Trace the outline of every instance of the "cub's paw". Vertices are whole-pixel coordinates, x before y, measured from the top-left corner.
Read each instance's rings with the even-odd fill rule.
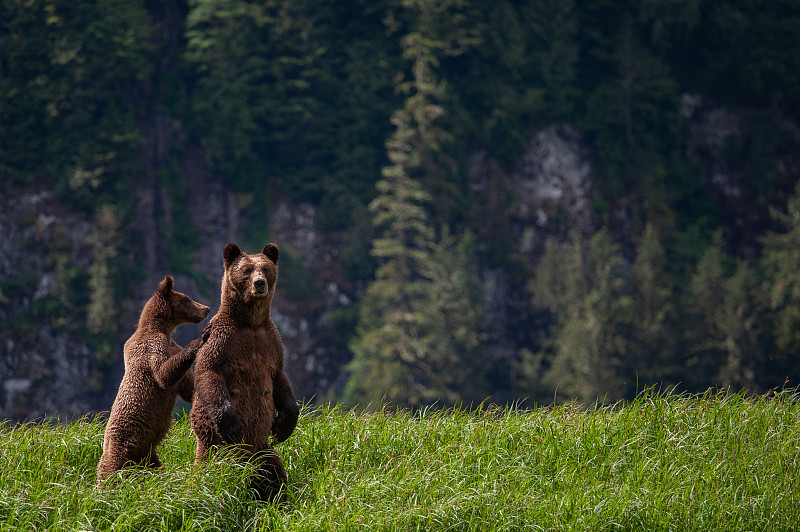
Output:
[[[205,326],[202,331],[200,339],[201,339],[203,343],[207,342],[210,336],[212,328],[213,321],[210,320]]]
[[[202,338],[197,338],[187,343],[184,350],[189,356],[190,358],[194,359],[200,347],[203,345],[204,341]]]

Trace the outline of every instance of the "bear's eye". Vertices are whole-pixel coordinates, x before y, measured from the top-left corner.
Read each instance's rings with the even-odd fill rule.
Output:
[[[250,276],[253,270],[252,266],[243,270],[243,274],[248,277]]]

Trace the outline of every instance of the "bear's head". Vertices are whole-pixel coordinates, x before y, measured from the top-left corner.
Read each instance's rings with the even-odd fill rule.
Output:
[[[223,251],[224,266],[223,295],[227,292],[229,296],[235,297],[247,304],[256,303],[270,303],[275,290],[278,274],[278,265],[279,253],[277,244],[271,243],[265,246],[260,253],[249,254],[243,253],[236,244],[228,244]]]
[[[182,324],[189,323],[199,323],[208,316],[210,308],[193,300],[188,296],[173,289],[174,279],[167,274],[158,286],[156,292],[151,300],[155,305],[151,312],[157,314],[153,318],[168,325],[172,329]]]

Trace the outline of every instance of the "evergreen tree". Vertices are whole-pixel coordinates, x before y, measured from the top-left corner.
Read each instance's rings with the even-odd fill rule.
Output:
[[[431,54],[420,34],[412,34],[405,41],[406,52],[413,60],[414,82],[402,86],[406,92],[415,91],[391,120],[397,130],[387,142],[387,155],[391,165],[383,169],[383,178],[377,185],[379,195],[369,206],[375,225],[383,230],[373,242],[372,253],[381,263],[376,272],[376,280],[369,285],[362,301],[356,339],[351,346],[355,358],[347,367],[351,375],[344,395],[347,402],[379,402],[382,398],[401,405],[420,405],[425,397],[425,382],[419,377],[426,352],[422,337],[421,317],[416,311],[416,305],[425,295],[429,285],[422,279],[423,264],[429,259],[435,233],[429,223],[426,206],[430,199],[417,178],[431,161],[426,155],[440,143],[432,122],[443,110],[430,102],[437,87],[431,79]]]
[[[439,400],[450,403],[460,400],[471,375],[470,366],[476,362],[479,314],[468,266],[467,244],[455,245],[445,230],[438,245],[427,212],[431,197],[421,185],[433,176],[452,171],[441,156],[442,146],[450,137],[434,123],[444,111],[438,100],[443,87],[436,79],[434,69],[438,62],[437,55],[449,44],[431,33],[435,16],[442,6],[423,2],[407,1],[403,4],[418,16],[418,30],[402,38],[404,57],[411,61],[413,80],[401,83],[400,90],[407,95],[404,106],[393,115],[392,122],[396,129],[386,144],[390,165],[384,168],[377,186],[379,196],[368,206],[381,233],[373,242],[372,253],[380,261],[375,281],[370,284],[361,303],[356,337],[351,346],[354,356],[348,367],[350,375],[345,392],[345,402],[376,403],[384,399],[394,404],[416,407]],[[468,311],[458,307],[464,304],[472,305]]]
[[[636,252],[636,258],[632,268],[634,291],[633,295],[630,331],[632,358],[641,386],[665,381],[674,382],[677,370],[674,360],[676,345],[674,338],[675,310],[673,300],[675,295],[668,272],[666,254],[661,244],[656,230],[652,224],[647,224]]]
[[[764,249],[760,264],[764,274],[764,291],[767,295],[771,316],[772,329],[776,347],[774,370],[779,372],[778,377],[790,375],[796,381],[800,376],[800,298],[800,223],[800,183],[797,183],[794,194],[787,202],[785,213],[776,209],[771,210],[774,219],[783,227],[783,231],[772,231],[763,238]]]
[[[46,170],[40,164],[44,153],[47,159],[57,155],[59,162],[63,161],[64,154],[50,153],[47,133],[50,122],[47,109],[56,109],[54,105],[56,89],[48,82],[53,74],[50,68],[50,32],[46,23],[47,15],[44,2],[32,2],[27,5],[15,2],[1,2],[0,7],[0,107],[0,178],[5,184],[28,183]]]
[[[762,393],[767,389],[783,384],[783,380],[770,382],[770,378],[765,371],[766,354],[763,349],[764,343],[762,339],[764,326],[767,322],[764,311],[766,302],[758,282],[756,272],[744,261],[738,260],[734,271],[725,284],[726,301],[723,309],[711,315],[715,329],[722,333],[720,343],[724,351],[724,357],[715,377],[720,385],[747,390],[753,393]]]
[[[269,132],[264,126],[273,124],[293,108],[285,99],[290,88],[300,92],[308,83],[294,77],[292,60],[282,60],[282,52],[298,61],[309,61],[307,55],[286,53],[295,45],[296,20],[286,13],[282,0],[255,3],[239,0],[223,3],[205,0],[192,0],[186,22],[187,49],[186,58],[196,77],[192,99],[192,110],[201,141],[217,170],[229,178],[234,187],[242,191],[262,186],[267,167],[261,154],[275,149],[266,143]]]
[[[628,362],[628,343],[625,336],[626,324],[630,322],[630,297],[624,292],[624,280],[621,274],[622,259],[618,246],[614,244],[606,231],[601,230],[588,239],[576,232],[567,246],[552,245],[545,253],[531,288],[535,298],[549,305],[555,319],[555,326],[548,348],[542,355],[550,367],[542,377],[543,384],[560,397],[588,403],[599,399],[612,401],[626,396],[635,385],[635,375]]]
[[[88,271],[89,302],[86,317],[87,327],[93,338],[95,345],[95,360],[101,364],[111,364],[116,354],[113,350],[119,310],[119,300],[116,296],[113,280],[115,276],[115,262],[120,244],[120,232],[121,224],[118,216],[112,207],[104,206],[97,213],[93,232],[89,239],[92,246],[94,260]]]
[[[510,165],[528,144],[533,130],[537,125],[548,121],[564,119],[572,113],[576,95],[576,67],[578,56],[577,26],[573,0],[531,0],[523,1],[497,0],[481,3],[481,20],[487,21],[480,29],[481,41],[464,61],[464,77],[454,79],[452,91],[460,97],[459,102],[472,121],[468,135],[478,138],[494,157]]]
[[[459,402],[479,402],[486,398],[487,385],[484,377],[488,362],[483,358],[481,341],[483,337],[483,324],[482,289],[474,278],[473,265],[473,240],[470,233],[466,233],[459,239],[451,236],[445,227],[439,240],[433,247],[428,261],[423,265],[422,274],[427,281],[427,292],[416,301],[416,311],[425,327],[422,339],[427,356],[423,363],[428,384],[425,396],[426,402],[441,400],[448,404],[455,404]]]
[[[144,3],[114,0],[99,3],[82,0],[60,3],[37,0],[30,2],[0,2],[0,178],[13,184],[43,181],[69,192],[77,205],[92,212],[105,203],[127,204],[138,176],[136,160],[141,145],[137,130],[138,90],[145,86],[153,70],[152,27]]]
[[[581,3],[579,35],[581,43],[579,82],[584,94],[575,119],[595,152],[599,189],[604,198],[612,202],[634,195],[637,201],[625,201],[634,223],[643,227],[648,219],[664,216],[670,198],[665,192],[668,164],[677,146],[678,132],[678,87],[666,61],[653,49],[651,35],[650,7],[644,3],[625,1],[584,2]]]
[[[378,183],[380,194],[370,206],[376,225],[388,224],[380,236],[373,241],[372,254],[382,261],[376,272],[376,278],[368,287],[360,306],[356,340],[351,345],[354,357],[347,367],[350,375],[345,392],[345,401],[351,403],[361,402],[376,403],[383,399],[399,405],[418,405],[424,400],[424,384],[416,375],[421,368],[419,362],[426,357],[425,346],[421,340],[422,330],[421,316],[415,312],[417,302],[424,298],[428,286],[420,277],[422,265],[428,259],[433,236],[423,204],[430,199],[416,181],[405,176],[402,165],[385,168],[385,178]],[[402,121],[398,121],[398,143],[404,129]],[[395,152],[395,156],[401,160],[405,159],[402,154]]]
[[[389,34],[383,24],[392,3],[340,2],[333,0],[236,0],[222,3],[208,0],[192,0],[187,18],[187,63],[195,79],[190,82],[191,114],[185,117],[196,139],[207,152],[216,172],[226,177],[236,190],[244,194],[272,190],[279,182],[294,200],[318,203],[317,226],[323,230],[348,228],[361,223],[359,215],[375,195],[375,186],[385,161],[385,142],[392,128],[389,118],[403,98],[394,92],[396,73],[402,62],[396,36]],[[370,243],[359,237],[363,231],[349,234],[348,252],[351,256]],[[352,265],[357,270],[372,269],[362,254],[361,263]],[[255,193],[254,199],[268,202],[268,194]]]
[[[480,41],[477,15],[476,0],[447,0],[439,2],[430,2],[426,0],[401,0],[404,18],[408,18],[410,31],[399,39],[403,57],[411,66],[410,75],[397,85],[398,92],[405,95],[412,111],[412,119],[417,130],[416,150],[420,162],[412,172],[412,176],[422,180],[422,187],[436,198],[436,206],[430,212],[434,226],[457,223],[466,213],[467,188],[464,173],[459,171],[452,128],[441,126],[448,118],[443,111],[451,100],[450,87],[441,73],[443,60],[461,55]]]
[[[688,336],[689,352],[685,367],[687,384],[697,390],[717,385],[761,391],[762,386],[757,378],[765,362],[761,349],[761,332],[764,303],[753,272],[745,262],[728,257],[724,251],[722,233],[717,231],[714,240],[698,262],[696,271],[689,284],[688,325],[685,332]]]

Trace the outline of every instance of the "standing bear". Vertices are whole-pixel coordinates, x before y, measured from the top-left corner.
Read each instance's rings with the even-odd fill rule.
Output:
[[[160,468],[161,464],[155,448],[165,436],[171,424],[173,408],[178,394],[186,401],[192,401],[193,379],[190,367],[203,340],[202,336],[182,348],[171,338],[172,333],[180,324],[200,322],[208,316],[209,307],[196,302],[186,295],[173,290],[173,278],[167,275],[142,310],[137,329],[124,345],[124,357],[125,371],[105,430],[102,455],[98,465],[98,485],[112,474],[128,465],[141,465]]]
[[[270,308],[277,281],[279,252],[277,245],[270,243],[258,254],[243,253],[236,244],[228,244],[223,251],[224,272],[221,284],[221,298],[219,312],[212,318],[208,338],[197,354],[195,369],[195,392],[190,418],[197,442],[197,462],[204,460],[212,447],[236,444],[248,461],[255,465],[256,474],[251,483],[256,495],[261,500],[274,500],[287,478],[283,463],[271,445],[284,441],[293,433],[300,412],[290,382],[284,370],[284,350],[278,331],[270,316]]]

